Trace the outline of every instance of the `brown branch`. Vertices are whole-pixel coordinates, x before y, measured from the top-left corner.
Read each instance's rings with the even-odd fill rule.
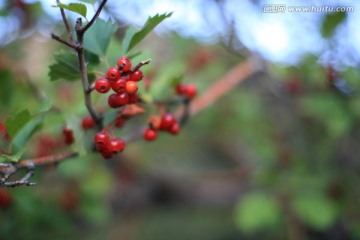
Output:
[[[7,187],[28,186],[32,186],[36,184],[28,180],[33,176],[34,170],[36,166],[41,166],[54,164],[68,159],[77,156],[77,153],[71,152],[67,153],[61,153],[42,157],[38,158],[23,160],[17,163],[0,163],[0,176],[1,174],[0,183],[0,187]],[[27,172],[21,180],[9,181],[9,178],[14,174],[21,168],[26,168]]]
[[[233,68],[227,73],[223,76],[214,82],[206,91],[196,98],[191,102],[189,111],[191,116],[195,115],[204,109],[210,106],[230,91],[239,84],[249,78],[253,74],[261,69],[261,63],[252,59],[250,59],[237,65]]]
[[[73,152],[69,152],[65,153],[62,153],[51,155],[46,156],[33,159],[22,160],[15,165],[15,167],[20,168],[27,168],[31,166],[40,166],[49,165],[60,162],[73,157],[77,156],[77,153]]]
[[[69,23],[68,24],[67,18],[65,14],[65,13],[64,9],[60,7],[60,10],[63,21],[66,28],[67,33],[71,43],[75,43],[74,42],[72,34]],[[57,0],[57,3],[60,3],[60,0]]]
[[[52,33],[51,34],[52,39],[53,39],[67,46],[76,50],[78,50],[79,46],[76,45],[67,41],[56,35]]]
[[[79,31],[83,34],[92,26],[92,25],[98,17],[100,13],[104,7],[107,1],[108,0],[103,0],[100,5],[92,19]]]
[[[150,63],[151,59],[147,59],[149,60],[142,61],[134,67],[133,71],[132,69],[133,72],[141,68],[141,67]]]

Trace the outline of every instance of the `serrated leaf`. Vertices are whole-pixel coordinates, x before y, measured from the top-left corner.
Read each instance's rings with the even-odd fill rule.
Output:
[[[294,210],[300,219],[307,225],[320,230],[327,229],[335,222],[337,215],[336,209],[333,203],[322,195],[315,193],[311,194],[309,193],[307,194],[303,194],[299,196],[294,199],[293,206]]]
[[[117,25],[109,20],[109,21],[105,22],[104,20],[98,19],[92,26],[88,31],[86,31],[84,38],[84,48],[88,51],[100,56],[105,56],[112,36],[116,31],[117,29]]]
[[[78,0],[85,3],[93,4],[98,0]]]
[[[30,113],[28,109],[26,109],[14,115],[7,117],[7,118],[4,124],[5,124],[7,131],[11,138],[14,138],[19,131],[33,118],[33,114]]]
[[[79,75],[77,56],[71,52],[61,51],[54,54],[54,57],[57,63],[53,64],[54,65],[49,66],[50,70],[49,73],[50,81],[54,81],[57,80],[62,79],[70,81],[72,80],[76,80],[80,78],[80,73]]]
[[[61,8],[65,9],[69,11],[77,13],[86,18],[87,11],[87,7],[83,4],[77,3],[73,3],[67,4],[57,3],[57,6]]]
[[[127,48],[126,44],[123,48],[123,53],[127,53],[130,51],[140,42],[159,24],[165,19],[171,16],[172,15],[172,11],[171,13],[165,13],[160,15],[158,14],[152,17],[149,17],[148,19],[141,30],[137,32],[132,36],[130,41]]]
[[[339,24],[345,20],[346,16],[346,12],[337,12],[335,13],[330,13],[326,15],[323,21],[321,28],[321,33],[323,37],[328,38],[332,36],[334,34],[335,30]]]
[[[235,221],[238,227],[246,233],[252,233],[257,231],[266,229],[272,227],[278,223],[280,216],[280,209],[273,197],[263,193],[250,193],[241,198],[235,209]]]

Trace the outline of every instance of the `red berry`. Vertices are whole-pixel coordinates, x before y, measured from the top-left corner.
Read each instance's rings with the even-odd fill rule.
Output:
[[[142,80],[143,76],[143,72],[139,69],[140,70],[137,70],[131,73],[129,77],[129,80],[134,81],[138,81]]]
[[[126,84],[126,91],[130,94],[135,94],[133,93],[137,92],[138,88],[138,86],[136,82],[132,81],[127,81]]]
[[[113,108],[117,108],[118,106],[116,98],[117,100],[117,95],[118,94],[114,93],[112,94],[108,97],[108,102],[109,106]]]
[[[130,59],[126,57],[122,57],[118,59],[117,64],[118,69],[123,72],[127,72],[130,71],[132,64]]]
[[[103,151],[100,151],[100,155],[101,154],[103,158],[107,159],[112,158],[113,154],[110,150],[107,149]]]
[[[110,82],[114,82],[120,78],[120,73],[118,69],[114,67],[110,67],[107,72],[106,75],[108,79]]]
[[[124,91],[126,88],[126,80],[125,80],[122,78],[121,78],[112,84],[112,88],[115,92],[119,93]]]
[[[115,153],[122,152],[124,150],[125,146],[125,141],[123,139],[119,138],[113,138],[115,139],[111,139],[108,146],[109,151],[113,152],[111,153]]]
[[[103,131],[99,132],[95,135],[94,140],[95,144],[101,146],[103,145],[106,146],[109,144],[110,140],[109,134],[106,132]]]
[[[195,97],[197,93],[197,89],[195,85],[186,85],[186,88],[184,94],[187,98],[191,99]]]
[[[168,114],[164,114],[161,119],[160,129],[162,130],[166,130],[172,127],[172,126],[176,121],[175,117],[171,114],[167,113]]]
[[[6,208],[10,206],[12,202],[12,198],[10,194],[6,190],[0,189],[0,207],[5,208]]]
[[[115,103],[116,101],[117,106],[122,106],[127,104],[129,100],[129,96],[127,92],[124,92],[116,94]]]
[[[97,79],[95,83],[95,90],[100,93],[106,93],[110,90],[111,86],[111,84],[108,80],[104,78],[99,78],[101,79]]]
[[[72,129],[68,127],[64,127],[63,130],[63,134],[66,136],[72,136],[73,134],[73,133]]]
[[[114,123],[115,127],[119,128],[123,126],[125,122],[125,120],[123,118],[120,117],[116,118],[115,123],[115,125]]]
[[[168,129],[168,132],[174,135],[178,134],[181,129],[180,124],[176,122]]]
[[[72,129],[68,127],[64,127],[63,129],[63,133],[65,137],[64,142],[67,145],[69,145],[73,143],[74,141],[73,131]]]
[[[133,94],[129,94],[129,103],[137,103],[139,98],[137,94],[135,93]]]
[[[144,132],[143,136],[145,140],[150,141],[152,141],[156,139],[158,134],[157,135],[157,131],[151,128],[147,128]]]
[[[82,127],[84,130],[93,128],[95,125],[95,123],[92,117],[91,116],[87,116],[83,118],[82,123]]]
[[[180,95],[183,95],[184,94],[186,89],[186,85],[180,84],[179,83],[176,87],[176,93]]]

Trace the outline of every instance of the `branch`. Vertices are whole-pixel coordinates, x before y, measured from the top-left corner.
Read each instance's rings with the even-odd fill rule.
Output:
[[[83,34],[92,26],[92,25],[98,17],[100,13],[104,7],[107,1],[108,0],[103,0],[100,5],[92,19],[79,31]]]
[[[56,35],[52,33],[51,34],[52,39],[56,40],[61,43],[67,46],[76,50],[80,49],[78,48],[80,47],[76,45],[67,41]]]
[[[64,9],[60,7],[60,10],[63,21],[66,28],[67,33],[71,43],[75,43],[74,42],[71,30],[70,29],[69,22],[68,24],[67,18],[65,14],[65,13]],[[58,4],[59,2],[60,4],[60,0],[56,0]]]
[[[247,79],[252,75],[262,69],[262,63],[259,59],[251,58],[237,65],[233,68],[227,73],[223,76],[214,82],[203,94],[196,98],[191,102],[189,111],[191,116],[193,116],[207,107],[208,107],[218,100],[223,96],[233,89],[239,84]]]
[[[149,60],[142,61],[138,64],[136,65],[132,71],[133,72],[141,68],[141,67],[150,63],[151,59],[147,59]]]
[[[71,152],[67,153],[61,153],[47,156],[38,158],[32,159],[23,160],[17,163],[0,163],[0,176],[1,174],[0,183],[0,187],[5,187],[28,186],[32,186],[36,184],[36,183],[28,181],[33,175],[36,166],[41,166],[54,164],[68,159],[77,156],[77,153]],[[10,181],[9,180],[10,177],[15,174],[18,170],[23,168],[27,168],[27,173],[20,180]]]

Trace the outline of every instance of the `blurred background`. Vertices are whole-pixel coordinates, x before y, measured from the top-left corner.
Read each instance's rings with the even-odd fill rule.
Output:
[[[205,102],[188,121],[178,136],[163,134],[156,141],[149,143],[141,139],[128,145],[125,151],[115,159],[104,160],[97,154],[90,154],[63,162],[56,166],[37,168],[35,173],[36,187],[20,187],[12,189],[0,189],[0,239],[110,239],[133,240],[191,239],[222,240],[249,239],[360,239],[360,163],[359,159],[360,123],[360,85],[358,68],[360,61],[360,32],[357,25],[360,20],[360,3],[353,1],[302,1],[210,0],[182,1],[178,0],[116,1],[110,0],[100,18],[115,21],[119,28],[110,44],[106,59],[113,66],[121,51],[121,41],[128,26],[140,28],[151,15],[173,12],[172,16],[159,25],[136,49],[134,63],[151,57],[152,63],[142,68],[150,84],[150,94],[161,100],[174,94],[169,82],[180,75],[185,83],[196,83],[199,96],[204,95]],[[26,146],[26,158],[38,157],[64,150],[61,144],[61,130],[65,124],[70,124],[76,132],[76,141],[87,144],[94,132],[81,130],[80,121],[86,114],[80,81],[49,81],[48,66],[54,62],[53,54],[63,47],[50,39],[51,32],[66,35],[59,11],[55,1],[0,0],[0,117],[2,121],[10,114],[25,108],[34,109],[39,105],[39,95],[50,100],[60,111],[48,115],[41,129]],[[146,114],[126,123],[116,134],[125,137],[144,124],[149,114],[157,110],[146,106]],[[97,109],[106,109],[106,98],[94,94],[94,103]],[[98,4],[87,4],[89,20]],[[319,10],[307,12],[302,7],[323,7]],[[72,27],[78,15],[68,13]],[[5,133],[1,130],[1,144],[5,144]],[[300,7],[297,12],[290,12],[288,7]],[[104,72],[107,66],[100,65],[97,71]],[[285,12],[278,12],[279,6],[285,6]]]

